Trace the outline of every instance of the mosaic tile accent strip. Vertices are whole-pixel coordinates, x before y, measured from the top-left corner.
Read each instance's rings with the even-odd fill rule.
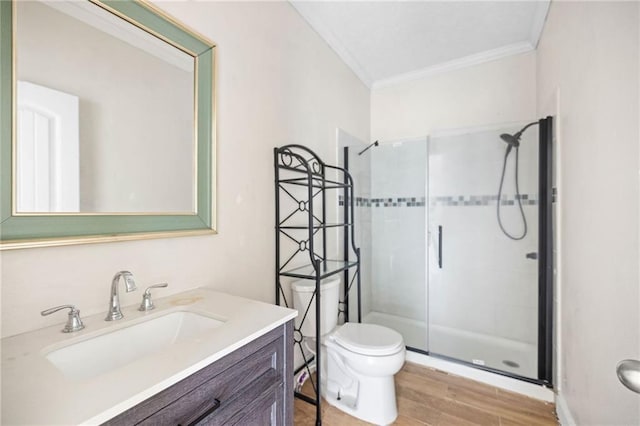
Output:
[[[356,207],[424,207],[426,204],[426,197],[407,197],[385,198],[376,198],[356,197]],[[339,195],[339,205],[344,206],[344,199],[342,195]]]
[[[430,198],[430,207],[445,206],[496,206],[498,199],[497,195],[472,195],[470,196],[461,195],[457,196],[438,196]],[[426,204],[426,197],[407,197],[385,198],[376,198],[356,197],[356,207],[424,207]],[[537,194],[520,194],[519,198],[523,206],[538,204]],[[500,202],[502,206],[510,206],[517,205],[518,196],[502,194]],[[344,207],[344,197],[339,194],[339,205]]]
[[[456,196],[438,196],[430,198],[430,204],[432,207],[441,206],[495,206],[498,201],[497,193],[496,195],[476,195],[466,196],[462,195]],[[518,198],[519,198],[523,206],[538,204],[537,195],[535,194],[520,194],[520,196],[502,194],[500,201],[501,206],[510,206],[517,205]]]

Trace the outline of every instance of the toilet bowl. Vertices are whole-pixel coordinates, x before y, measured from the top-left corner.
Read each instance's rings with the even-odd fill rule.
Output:
[[[405,360],[405,347],[402,336],[398,332],[379,325],[356,323],[337,324],[339,279],[332,279],[321,283],[321,366],[321,394],[330,404],[347,413],[368,422],[380,425],[391,424],[397,417],[397,406],[395,394],[394,376],[401,368]],[[292,283],[294,308],[303,314],[312,298],[315,285],[314,281],[299,281]],[[304,321],[298,316],[296,327],[300,329],[305,338],[314,338],[315,326],[315,310],[310,308]]]
[[[329,403],[354,416],[374,424],[384,425],[392,423],[397,417],[397,408],[394,381],[394,376],[403,366],[405,359],[405,348],[401,334],[388,328],[371,324],[345,323],[324,338],[326,369],[326,386],[322,387],[323,395]]]

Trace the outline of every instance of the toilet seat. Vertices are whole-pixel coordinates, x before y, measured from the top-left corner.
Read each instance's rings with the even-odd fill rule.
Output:
[[[404,345],[402,336],[397,332],[389,328],[373,324],[355,323],[346,323],[334,331],[331,336],[334,341],[346,349],[352,352],[364,355],[375,356],[384,356],[394,354],[403,349]]]

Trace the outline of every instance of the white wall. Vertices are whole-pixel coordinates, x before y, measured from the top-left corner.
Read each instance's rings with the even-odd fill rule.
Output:
[[[535,117],[535,60],[535,51],[501,59],[466,68],[442,73],[418,80],[372,90],[371,99],[371,134],[372,140],[388,141],[428,135],[434,130],[479,126],[499,123],[518,122]]]
[[[120,269],[130,269],[141,287],[163,281],[169,282],[170,287],[157,292],[158,296],[202,285],[207,285],[234,294],[266,301],[274,301],[274,220],[273,147],[291,143],[300,143],[309,146],[330,163],[335,163],[335,133],[338,126],[361,140],[369,140],[369,91],[287,2],[251,3],[209,2],[158,2],[161,8],[217,43],[218,207],[218,235],[11,251],[2,252],[2,335],[7,336],[44,326],[64,322],[64,315],[40,317],[39,310],[63,303],[74,303],[87,315],[106,311],[111,277]],[[137,303],[142,295],[140,291],[121,295],[123,304]]]
[[[576,423],[580,425],[640,424],[640,398],[620,384],[615,374],[616,363],[625,358],[640,359],[640,295],[638,270],[639,196],[638,174],[639,164],[639,34],[640,12],[638,2],[552,2],[546,25],[538,49],[537,83],[539,115],[557,114],[557,135],[561,159],[559,196],[562,203],[560,236],[562,245],[561,254],[560,325],[562,346],[559,389]]]

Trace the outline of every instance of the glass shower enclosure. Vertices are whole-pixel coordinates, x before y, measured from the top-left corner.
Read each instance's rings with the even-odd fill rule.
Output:
[[[551,228],[551,118],[539,121],[519,134],[526,123],[437,133],[425,138],[383,143],[351,161],[368,167],[367,178],[355,183],[366,196],[360,198],[359,205],[370,235],[362,247],[364,268],[362,321],[384,325],[399,331],[410,349],[526,380],[549,385],[551,381],[551,277],[552,273]]]

